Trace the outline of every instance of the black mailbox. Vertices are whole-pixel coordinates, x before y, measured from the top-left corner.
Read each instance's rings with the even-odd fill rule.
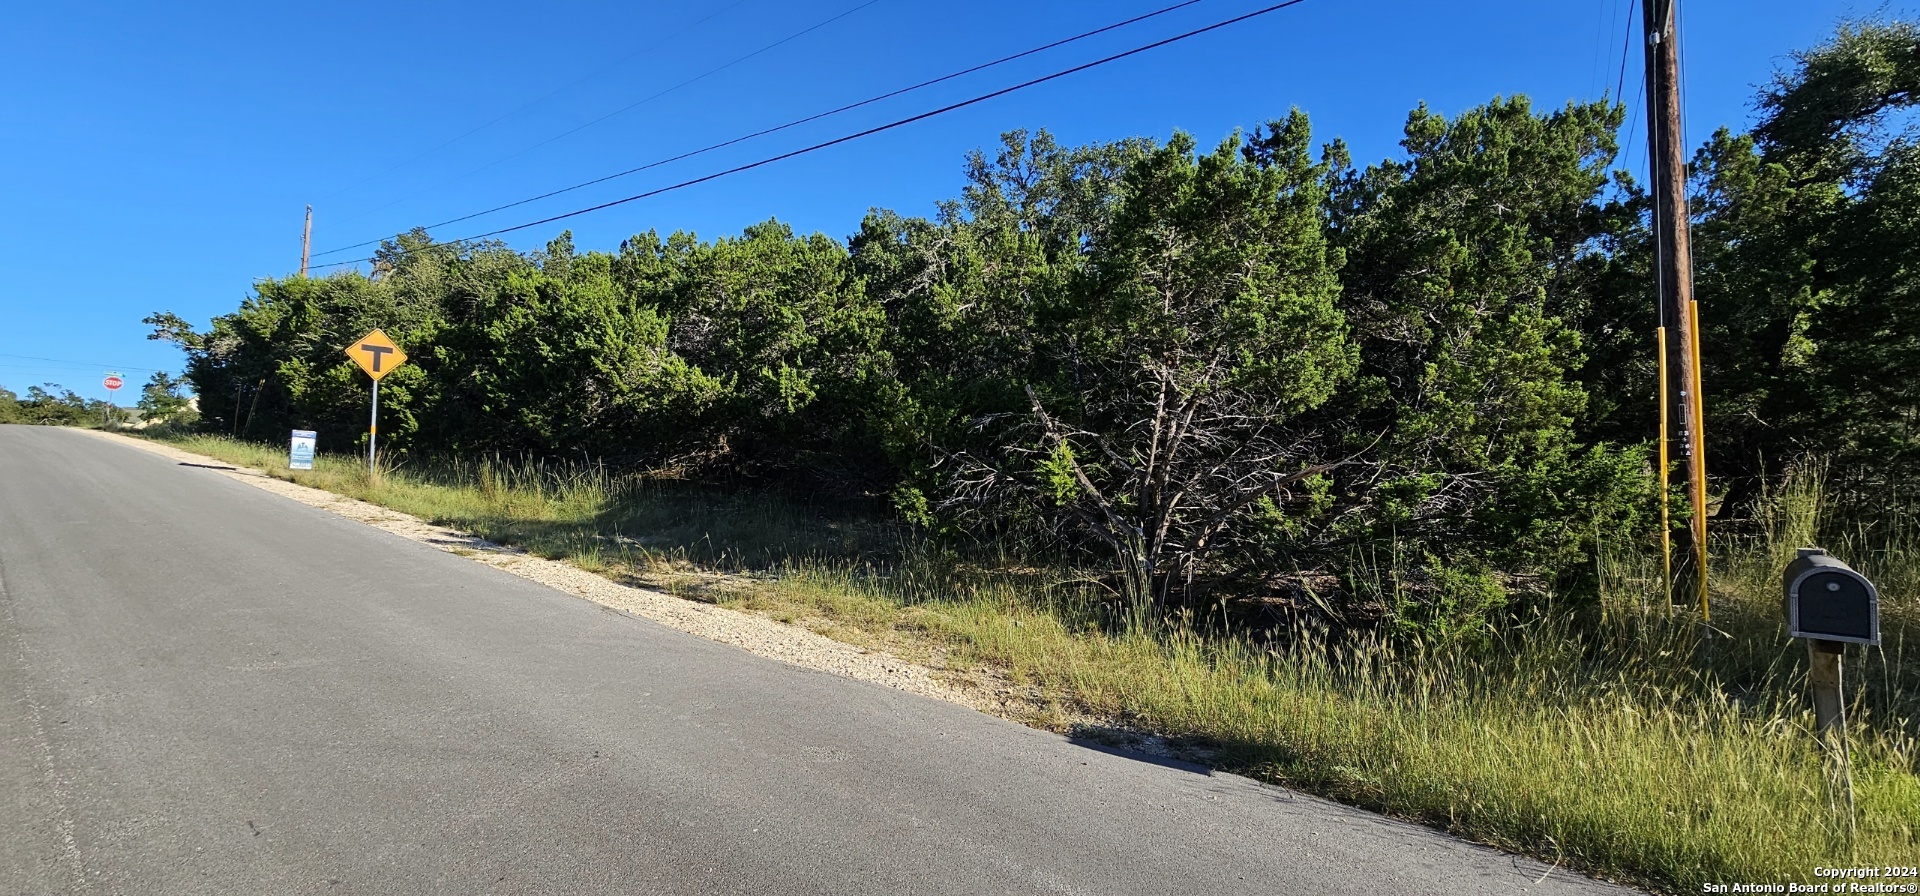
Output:
[[[1817,548],[1803,548],[1783,573],[1783,596],[1785,613],[1792,637],[1878,646],[1880,639],[1877,589],[1866,578],[1838,559]]]

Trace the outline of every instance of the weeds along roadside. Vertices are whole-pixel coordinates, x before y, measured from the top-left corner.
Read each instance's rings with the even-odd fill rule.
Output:
[[[1073,572],[964,561],[855,514],[827,519],[775,498],[723,494],[690,484],[617,477],[594,465],[479,459],[391,470],[374,480],[356,458],[322,456],[312,472],[286,472],[280,448],[202,436],[166,438],[169,444],[452,526],[619,579],[747,609],[965,673],[985,668],[1038,696],[1026,722],[1057,726],[1081,713],[1210,748],[1216,764],[1574,866],[1677,891],[1712,882],[1809,880],[1815,865],[1909,863],[1920,850],[1919,662],[1907,654],[1920,628],[1920,528],[1903,521],[1875,528],[1829,520],[1820,476],[1801,477],[1770,498],[1757,535],[1716,546],[1714,625],[1723,635],[1702,642],[1695,620],[1655,599],[1657,558],[1625,545],[1601,560],[1602,606],[1549,614],[1476,647],[1306,641],[1282,655],[1241,637],[1116,617]],[[1804,702],[1804,650],[1785,637],[1778,619],[1778,570],[1795,547],[1822,540],[1883,586],[1885,646],[1848,661],[1858,721],[1853,730],[1856,833],[1836,813],[1833,780],[1812,745]]]

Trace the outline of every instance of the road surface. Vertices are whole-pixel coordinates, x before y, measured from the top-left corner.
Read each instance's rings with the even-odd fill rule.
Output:
[[[515,576],[137,449],[54,427],[0,427],[0,893],[253,894],[1093,893],[1448,894],[1614,892],[1593,882],[1419,828],[1241,779],[1105,753],[948,703],[788,666],[620,614]]]

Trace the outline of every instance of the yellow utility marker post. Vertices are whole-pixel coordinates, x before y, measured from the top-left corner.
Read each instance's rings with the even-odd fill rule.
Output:
[[[1697,594],[1703,622],[1710,622],[1708,570],[1708,493],[1705,475],[1704,414],[1701,354],[1701,337],[1698,299],[1687,303],[1693,337],[1692,344],[1690,397],[1691,415],[1694,422],[1689,437],[1692,441],[1692,453],[1699,461],[1701,472],[1690,478],[1694,516],[1692,521]]]
[[[368,448],[369,476],[377,475],[376,451],[379,386],[380,380],[406,362],[408,356],[380,329],[375,329],[360,339],[354,341],[346,350],[347,355],[373,379]]]
[[[1657,351],[1659,422],[1658,467],[1662,554],[1663,562],[1663,590],[1669,606],[1673,599],[1673,581],[1669,483],[1670,479],[1668,393],[1668,377],[1666,328],[1662,326],[1656,329]]]

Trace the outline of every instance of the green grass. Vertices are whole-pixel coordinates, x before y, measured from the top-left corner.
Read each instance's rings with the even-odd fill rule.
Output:
[[[574,562],[604,575],[759,612],[965,673],[982,668],[1042,695],[1028,720],[1048,725],[1082,713],[1209,748],[1216,764],[1580,868],[1679,892],[1710,883],[1811,881],[1815,865],[1911,864],[1920,853],[1920,665],[1906,652],[1920,630],[1920,527],[1893,507],[1862,528],[1821,519],[1830,502],[1813,475],[1771,499],[1754,532],[1715,543],[1713,638],[1702,639],[1698,620],[1654,597],[1658,560],[1639,550],[1604,559],[1602,607],[1552,612],[1485,645],[1418,648],[1372,641],[1335,646],[1307,638],[1278,653],[1249,638],[1119,616],[1073,571],[965,561],[843,507],[809,507],[773,497],[722,493],[686,483],[613,476],[598,467],[488,461],[402,468],[373,479],[351,458],[323,457],[312,473],[287,473],[282,450],[198,436],[171,443]],[[1884,648],[1848,657],[1854,814],[1849,825],[1836,769],[1813,744],[1804,690],[1804,648],[1785,637],[1778,618],[1777,574],[1794,547],[1821,539],[1883,586]]]

